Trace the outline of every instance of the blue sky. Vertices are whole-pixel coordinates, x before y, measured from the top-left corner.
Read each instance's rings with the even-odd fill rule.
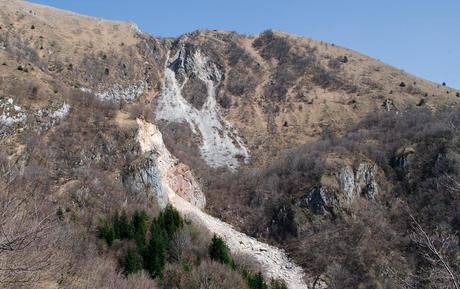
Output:
[[[329,42],[350,48],[376,58],[421,77],[438,82],[446,82],[449,86],[460,88],[460,0],[454,0],[335,0],[203,0],[134,0],[126,1],[104,0],[32,0],[32,2],[39,3],[74,11],[82,14],[117,20],[129,20],[137,23],[141,30],[157,36],[177,36],[183,33],[202,28],[231,30],[246,34],[256,34],[270,28]]]

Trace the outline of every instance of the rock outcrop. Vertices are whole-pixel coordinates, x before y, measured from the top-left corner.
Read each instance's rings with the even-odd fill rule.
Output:
[[[179,162],[168,150],[164,144],[162,134],[155,125],[142,119],[137,119],[138,129],[137,139],[142,153],[141,159],[149,159],[148,166],[139,167],[147,170],[142,173],[137,168],[132,170],[142,177],[146,176],[151,177],[146,179],[151,187],[146,187],[146,189],[153,189],[156,191],[151,193],[158,197],[158,202],[162,208],[168,203],[168,197],[164,187],[166,186],[192,204],[200,208],[204,208],[206,203],[205,196],[189,167]],[[135,189],[137,188],[136,183],[146,178],[134,178],[134,186],[130,185]]]
[[[331,172],[324,174],[317,185],[308,188],[306,192],[296,201],[296,206],[306,209],[317,215],[323,215],[327,216],[339,214],[344,209],[349,209],[355,199],[359,197],[364,197],[370,200],[374,199],[379,194],[379,188],[377,178],[379,172],[377,164],[366,161],[360,162],[355,169],[349,163],[345,162],[341,159],[335,159],[333,158],[329,160],[332,167]]]
[[[6,99],[0,96],[0,126],[0,137],[4,135],[13,135],[27,128],[37,131],[42,131],[50,128],[57,124],[60,121],[66,118],[69,114],[71,109],[70,105],[65,102],[60,105],[51,104],[37,110],[27,109],[17,104],[13,98]]]
[[[314,213],[323,215],[327,214],[331,211],[332,207],[336,205],[336,203],[328,194],[325,188],[321,186],[319,186],[311,189],[309,193],[296,204],[300,207],[308,209]]]
[[[379,192],[378,185],[376,180],[377,172],[377,165],[367,162],[361,162],[355,171],[350,165],[346,165],[341,168],[336,177],[338,182],[340,191],[344,193],[348,202],[352,202],[355,197],[361,195],[365,196],[370,199],[374,198]]]
[[[133,101],[139,98],[144,92],[146,88],[146,83],[143,81],[138,81],[140,82],[131,85],[123,86],[119,84],[115,84],[111,87],[107,89],[101,89],[95,92],[90,89],[81,87],[80,90],[84,92],[93,94],[102,101],[120,102],[121,101]]]
[[[161,170],[158,164],[158,154],[154,152],[146,152],[128,166],[123,175],[123,182],[130,191],[135,194],[146,194],[147,199],[157,204],[160,208],[164,208],[168,203],[168,197],[163,187],[161,176]]]
[[[366,162],[364,162],[359,164],[358,168],[355,175],[355,191],[359,194],[363,195],[370,199],[374,198],[379,192],[378,185],[376,180],[377,170],[377,165]]]
[[[396,155],[393,161],[393,166],[399,169],[400,170],[405,171],[408,169],[412,162],[415,155],[415,149],[412,147],[404,147],[397,150]]]
[[[188,166],[184,164],[180,163],[174,167],[174,169],[169,171],[167,177],[169,187],[177,194],[181,197],[186,200],[193,205],[199,208],[204,208],[206,204],[206,199],[198,183],[195,179],[192,172]]]

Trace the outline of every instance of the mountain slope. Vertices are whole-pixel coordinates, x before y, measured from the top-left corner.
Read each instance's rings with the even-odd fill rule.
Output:
[[[195,31],[176,38],[156,38],[139,31],[134,24],[97,19],[22,1],[0,0],[0,161],[5,172],[3,202],[15,194],[33,207],[32,200],[40,200],[41,211],[51,214],[62,207],[66,209],[66,227],[90,239],[100,216],[118,209],[146,208],[155,212],[169,201],[196,217],[211,230],[224,235],[233,249],[254,255],[254,250],[239,249],[236,240],[249,238],[221,222],[270,244],[280,264],[268,258],[254,257],[270,277],[284,277],[292,289],[304,282],[316,286],[391,288],[399,278],[423,288],[428,282],[410,277],[428,262],[419,260],[407,233],[413,223],[405,212],[412,211],[417,220],[434,232],[440,226],[450,234],[456,234],[458,194],[454,189],[457,178],[458,120],[455,116],[460,100],[460,91],[421,79],[351,50],[319,41],[272,31],[253,36],[215,30]],[[304,281],[300,281],[300,269],[290,270],[283,265],[295,266],[273,245],[283,248],[305,272]],[[406,275],[387,277],[390,263]],[[139,134],[150,125],[159,129],[145,134],[139,143]],[[396,251],[394,259],[381,261],[381,257]],[[157,142],[159,137],[161,145],[147,151],[144,147]],[[78,276],[78,270],[70,265],[69,275]],[[458,242],[448,254],[458,255]],[[380,248],[376,254],[369,254],[373,245]],[[51,278],[53,286],[59,288],[57,278]],[[430,224],[427,216],[435,216],[437,220]],[[356,271],[364,277],[355,279]],[[429,193],[437,196],[429,201]]]

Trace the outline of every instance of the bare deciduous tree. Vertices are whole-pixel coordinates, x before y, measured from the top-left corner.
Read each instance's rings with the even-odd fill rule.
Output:
[[[18,173],[14,168],[3,162],[0,166],[0,239],[0,284],[9,284],[8,287],[20,287],[31,282],[36,282],[44,277],[43,273],[51,267],[51,257],[53,253],[51,240],[52,230],[55,226],[53,218],[49,215],[45,215],[48,210],[45,210],[42,205],[37,203],[20,192],[11,190],[10,186],[15,182],[18,177]]]
[[[411,213],[410,216],[412,223],[413,232],[411,236],[412,241],[421,248],[420,252],[424,258],[431,266],[432,270],[428,273],[430,281],[441,286],[440,288],[447,288],[460,289],[459,281],[458,280],[459,272],[455,272],[453,267],[449,261],[448,254],[455,245],[457,241],[455,236],[440,231],[435,235],[429,235]]]
[[[191,237],[183,228],[175,233],[171,242],[170,254],[174,261],[181,261],[184,250],[185,250],[191,246]]]

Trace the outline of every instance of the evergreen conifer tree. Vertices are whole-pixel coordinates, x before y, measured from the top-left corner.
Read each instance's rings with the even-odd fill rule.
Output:
[[[134,230],[125,211],[123,211],[119,217],[118,220],[117,229],[119,236],[120,239],[133,239],[134,235]]]
[[[131,248],[129,248],[127,253],[125,257],[121,260],[121,264],[123,269],[123,274],[127,275],[139,272],[139,271],[143,269],[142,258],[135,249]]]
[[[111,224],[106,220],[102,220],[101,223],[98,228],[98,234],[99,238],[103,239],[107,242],[108,246],[111,246],[112,245],[114,240],[115,240],[115,233]]]
[[[165,209],[161,212],[157,220],[158,225],[161,227],[165,230],[167,234],[168,240],[171,240],[174,234],[177,230],[179,228],[183,225],[183,221],[178,212],[172,205],[168,204]]]
[[[114,233],[114,239],[120,239],[120,216],[118,211],[116,211],[112,218],[112,225]]]
[[[264,280],[263,276],[262,276],[261,272],[258,273],[254,275],[252,274],[248,274],[247,278],[248,284],[250,289],[268,289],[268,287]]]
[[[135,241],[138,247],[141,252],[145,249],[145,238],[147,233],[148,227],[148,216],[146,212],[142,210],[143,211],[140,211],[136,210],[133,215],[131,224],[133,232],[133,238]]]
[[[166,233],[164,229],[159,226],[156,222],[153,222],[151,230],[151,237],[148,245],[145,251],[144,256],[144,264],[145,268],[150,274],[153,278],[162,276],[163,271],[166,261],[166,253],[168,242]]]
[[[214,234],[213,239],[212,237],[212,242],[209,248],[209,255],[211,259],[221,263],[224,264],[231,264],[230,251],[224,240],[222,238],[218,237]]]

